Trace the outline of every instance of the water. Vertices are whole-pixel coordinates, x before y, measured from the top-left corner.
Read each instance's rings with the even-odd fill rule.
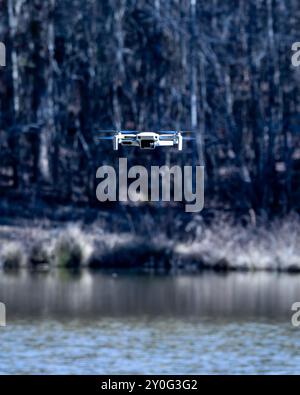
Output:
[[[166,276],[162,275],[95,273],[84,271],[76,274],[57,270],[47,273],[33,273],[25,270],[17,273],[0,273],[0,301],[5,302],[7,310],[7,326],[0,329],[0,373],[70,374],[112,374],[116,373],[173,374],[225,374],[252,373],[274,374],[279,373],[300,374],[300,329],[291,325],[291,304],[300,300],[300,276],[269,273],[233,273],[226,275],[214,274]]]

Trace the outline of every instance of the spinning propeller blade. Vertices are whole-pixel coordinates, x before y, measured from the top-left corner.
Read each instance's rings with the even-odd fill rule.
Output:
[[[177,136],[174,134],[162,134],[164,135],[160,135],[159,138],[161,140],[168,140],[173,139],[175,139],[173,138]]]
[[[192,131],[188,131],[176,130],[161,130],[159,131],[158,132],[158,133],[165,134],[178,134],[178,133],[182,134],[193,133]]]
[[[102,137],[96,137],[97,140],[113,140],[113,136],[104,136]]]
[[[116,130],[99,130],[95,133],[115,133],[119,131]]]

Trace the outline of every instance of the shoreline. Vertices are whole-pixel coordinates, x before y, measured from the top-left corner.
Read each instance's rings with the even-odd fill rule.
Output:
[[[132,221],[132,230],[124,230],[115,224],[111,215],[87,224],[79,221],[57,222],[46,220],[24,220],[13,218],[0,224],[0,268],[11,269],[26,267],[33,269],[59,267],[74,269],[85,267],[93,269],[140,269],[148,271],[183,272],[208,270],[221,271],[251,271],[262,270],[278,272],[300,272],[300,223],[298,214],[292,214],[282,219],[276,219],[265,225],[241,225],[224,217],[207,224],[202,217],[198,216],[184,225],[184,231],[179,232],[176,228],[171,233],[168,226],[153,233],[153,219],[145,218],[145,223],[138,225]]]

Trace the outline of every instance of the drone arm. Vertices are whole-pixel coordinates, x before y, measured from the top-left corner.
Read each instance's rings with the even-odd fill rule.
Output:
[[[113,148],[114,150],[118,150],[119,146],[119,137],[120,136],[117,135],[113,136]]]
[[[181,151],[182,151],[183,143],[183,138],[181,134],[179,134],[178,137],[178,150]]]

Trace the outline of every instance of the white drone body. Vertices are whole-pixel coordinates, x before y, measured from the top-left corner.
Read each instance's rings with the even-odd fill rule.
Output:
[[[135,146],[141,149],[155,149],[156,147],[167,146],[176,146],[179,151],[182,151],[183,145],[183,140],[191,140],[191,138],[183,137],[181,131],[169,131],[149,132],[127,131],[110,131],[115,133],[111,136],[98,137],[101,140],[113,140],[113,149],[118,150],[120,145],[123,146]]]
[[[182,137],[180,133],[161,134],[153,132],[143,132],[132,134],[129,132],[118,132],[113,138],[113,146],[114,150],[118,150],[119,144],[123,146],[137,146],[143,149],[153,149],[159,146],[177,146],[180,151],[182,150]]]

